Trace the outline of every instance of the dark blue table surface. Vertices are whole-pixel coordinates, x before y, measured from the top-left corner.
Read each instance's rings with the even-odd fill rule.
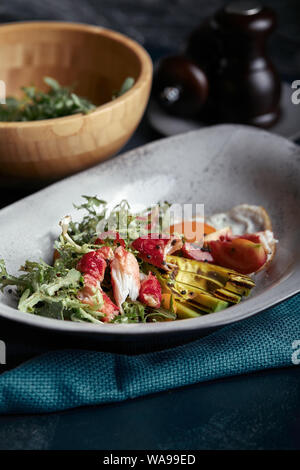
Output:
[[[299,406],[300,386],[300,368],[295,367],[210,382],[203,383],[126,402],[45,415],[19,416],[8,416],[0,417],[0,449],[33,449],[37,450],[62,449],[146,450],[237,449],[300,449],[300,410]]]
[[[287,369],[280,369],[204,383],[120,403],[50,414],[15,416],[0,416],[0,449],[215,449],[300,449],[300,368],[295,366]],[[77,2],[71,0],[44,2],[29,0],[26,5],[18,0],[13,0],[0,6],[0,22],[24,19],[62,19],[95,23],[121,30],[143,43],[154,59],[179,46],[187,32],[206,15],[225,2],[221,0],[208,1],[199,0],[152,2],[140,0],[138,9],[134,0],[112,0]],[[296,0],[280,1],[266,0],[279,11],[280,27],[271,45],[276,64],[285,79],[300,78],[300,69],[299,4]],[[35,355],[56,347],[57,342],[54,338],[11,322],[0,320],[0,338],[6,341],[8,355],[7,366],[0,366],[0,372],[12,367]],[[34,191],[39,187],[26,187],[12,181],[0,181],[0,207],[10,203]],[[151,130],[145,117],[134,136],[126,146],[125,150],[134,148],[162,136]],[[70,339],[63,341],[63,347],[68,347]]]

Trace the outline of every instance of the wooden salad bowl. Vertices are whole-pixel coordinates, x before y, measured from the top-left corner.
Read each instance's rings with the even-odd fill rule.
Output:
[[[144,112],[149,96],[152,78],[152,62],[146,51],[138,43],[123,35],[104,28],[74,23],[56,22],[24,22],[0,26],[0,79],[6,84],[6,96],[21,96],[20,88],[33,84],[44,90],[48,89],[42,79],[46,76],[54,77],[60,84],[67,86],[75,84],[75,93],[88,99],[98,106],[96,110],[86,115],[81,114],[45,120],[26,122],[0,122],[0,175],[36,180],[58,178],[78,171],[108,158],[121,149],[134,132]],[[136,81],[130,90],[115,100],[111,98],[114,91],[119,90],[126,77],[133,77]]]

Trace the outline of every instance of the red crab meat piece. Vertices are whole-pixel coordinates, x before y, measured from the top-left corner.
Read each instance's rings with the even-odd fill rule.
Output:
[[[96,251],[98,256],[102,256],[106,261],[107,262],[111,261],[113,259],[114,255],[113,249],[109,246],[104,245],[97,249]]]
[[[132,247],[139,253],[138,256],[143,260],[157,267],[165,270],[169,269],[166,262],[166,256],[171,254],[181,249],[182,247],[182,240],[176,236],[172,236],[168,238],[159,238],[159,234],[149,234],[147,238],[143,237],[138,238],[132,243]]]
[[[102,319],[102,321],[107,322],[111,321],[115,316],[119,314],[119,310],[117,306],[113,302],[101,289],[99,281],[93,276],[89,274],[84,274],[84,284],[83,288],[78,291],[77,296],[78,300],[85,304],[95,307],[95,295],[97,292],[101,293],[104,304],[97,310],[106,315]]]
[[[182,253],[185,258],[193,259],[193,260],[211,263],[215,262],[210,252],[195,244],[190,243],[186,242],[183,246],[182,249]]]
[[[150,307],[155,308],[159,308],[161,304],[162,293],[160,284],[156,276],[149,272],[148,276],[142,281],[139,293],[139,298],[140,302]]]
[[[90,274],[85,274],[83,275],[84,281],[84,287],[77,292],[77,297],[82,303],[87,304],[93,306],[94,304],[93,296],[96,294],[98,288],[99,289],[100,288],[99,283],[95,277]]]
[[[77,264],[76,269],[85,274],[89,274],[96,278],[101,283],[104,277],[105,271],[107,265],[105,259],[104,260],[102,249],[84,254]]]
[[[102,290],[102,295],[104,303],[102,307],[101,308],[101,312],[105,314],[105,316],[103,319],[104,322],[108,322],[112,320],[115,316],[119,314],[119,309],[109,297]]]

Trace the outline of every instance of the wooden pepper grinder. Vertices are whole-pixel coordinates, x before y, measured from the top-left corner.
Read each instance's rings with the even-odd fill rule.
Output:
[[[223,122],[236,122],[255,125],[261,127],[269,127],[276,122],[280,114],[279,105],[281,85],[280,80],[275,69],[266,53],[266,43],[267,39],[275,27],[276,23],[275,13],[270,9],[262,6],[254,1],[233,1],[217,12],[214,18],[218,28],[219,37],[222,43],[223,55],[220,72],[213,94],[213,98],[217,121]]]

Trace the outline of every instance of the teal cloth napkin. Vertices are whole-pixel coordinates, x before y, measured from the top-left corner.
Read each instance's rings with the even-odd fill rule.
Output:
[[[87,405],[92,405],[120,401],[204,381],[276,367],[292,366],[293,342],[300,339],[300,294],[291,298],[250,318],[225,327],[189,344],[158,352],[132,356],[82,350],[69,350],[50,352],[37,357],[0,376],[0,413],[28,413],[51,412]]]

